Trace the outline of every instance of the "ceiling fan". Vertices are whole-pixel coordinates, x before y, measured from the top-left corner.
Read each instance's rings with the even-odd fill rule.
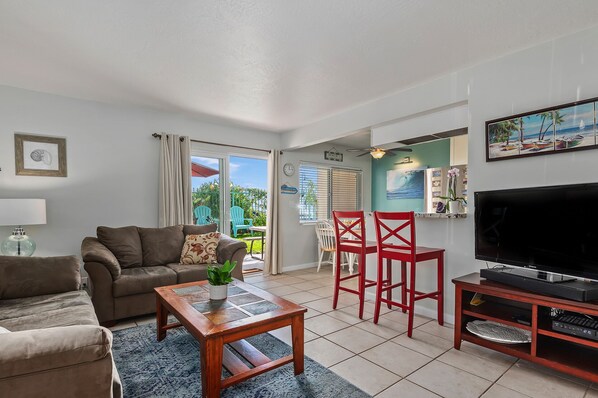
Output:
[[[352,148],[346,150],[349,152],[364,152],[356,156],[359,157],[369,154],[375,159],[379,159],[386,155],[393,156],[397,155],[397,151],[404,152],[412,152],[413,149],[400,147],[396,148],[387,148],[375,147],[366,148],[362,149]]]

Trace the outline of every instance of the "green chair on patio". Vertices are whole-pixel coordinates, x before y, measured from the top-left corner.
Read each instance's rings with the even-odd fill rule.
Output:
[[[238,230],[246,230],[250,231],[249,228],[253,227],[253,219],[244,218],[244,211],[241,207],[237,206],[233,206],[230,210],[230,215],[233,234],[234,237],[237,237]],[[248,224],[244,223],[248,221]]]
[[[218,222],[211,217],[211,210],[209,207],[201,205],[202,206],[197,206],[194,210],[194,214],[196,218],[196,225],[201,225],[210,224],[216,222]]]

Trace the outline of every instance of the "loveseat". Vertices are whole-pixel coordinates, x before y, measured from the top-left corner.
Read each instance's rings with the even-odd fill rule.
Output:
[[[131,226],[117,228],[97,227],[97,237],[87,237],[83,240],[81,249],[85,269],[89,276],[92,299],[98,319],[103,325],[111,325],[117,320],[156,312],[156,297],[153,289],[157,287],[207,279],[207,264],[180,264],[181,253],[186,236],[216,232],[217,224],[199,225],[182,225],[160,228],[146,228]],[[221,265],[227,260],[236,261],[237,265],[233,272],[233,277],[243,280],[242,267],[247,248],[245,243],[222,234],[216,249],[217,261]]]
[[[112,333],[99,325],[89,295],[81,289],[80,264],[75,256],[53,257],[18,257],[0,256],[0,327],[9,330],[0,334],[0,397],[122,397],[122,388],[112,357]]]

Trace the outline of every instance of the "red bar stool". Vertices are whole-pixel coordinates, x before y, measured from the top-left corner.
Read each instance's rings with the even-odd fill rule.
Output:
[[[339,290],[345,291],[358,295],[360,303],[359,310],[359,318],[363,320],[363,313],[365,297],[365,288],[377,285],[375,280],[366,280],[366,255],[377,251],[376,242],[366,242],[364,214],[363,211],[333,211],[333,217],[334,221],[336,242],[337,242],[335,261],[335,279],[333,303],[333,309],[336,309],[338,301]],[[341,277],[341,265],[340,261],[342,252],[357,255],[359,259],[358,272],[348,276]],[[340,283],[353,278],[358,278],[358,289],[356,290],[341,286]]]
[[[378,322],[381,304],[383,302],[388,304],[389,308],[396,306],[400,307],[404,312],[408,311],[408,336],[412,337],[414,309],[415,302],[426,298],[437,299],[438,323],[443,326],[443,287],[444,249],[423,247],[416,246],[416,237],[414,212],[381,212],[375,211],[374,215],[377,240],[378,264],[378,279],[377,284],[374,323]],[[437,290],[429,293],[423,293],[415,290],[416,282],[416,266],[418,262],[427,261],[437,259]],[[401,262],[401,282],[392,284],[392,260],[397,260]],[[401,286],[401,303],[392,300],[392,290]],[[387,273],[385,280],[382,276],[384,259],[386,259]],[[410,263],[409,276],[409,282],[407,282],[407,270],[406,263]],[[387,298],[382,298],[383,292],[387,292]],[[407,303],[407,293],[410,297]]]

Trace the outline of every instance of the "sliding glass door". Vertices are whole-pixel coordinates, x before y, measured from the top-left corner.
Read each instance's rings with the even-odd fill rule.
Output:
[[[240,156],[229,156],[230,182],[230,198],[231,214],[237,218],[231,221],[233,235],[241,236],[254,235],[254,231],[250,230],[250,227],[265,226],[267,211],[267,159],[254,157]],[[237,216],[242,213],[243,217]]]
[[[243,272],[254,272],[263,270],[263,256],[266,230],[267,204],[267,171],[268,159],[261,152],[253,153],[226,153],[227,148],[203,144],[192,149],[192,189],[195,224],[208,224],[214,222],[218,224],[218,230],[223,233],[246,243],[248,253],[243,263]]]
[[[192,188],[194,215],[194,223],[198,225],[207,224],[214,222],[218,224],[218,230],[228,234],[228,225],[226,217],[228,210],[226,205],[228,201],[222,200],[228,195],[227,182],[227,161],[226,157],[216,157],[209,154],[198,154],[192,157]]]
[[[238,238],[245,238],[253,236],[255,231],[250,230],[251,226],[265,226],[267,211],[267,159],[263,157],[234,155],[230,154],[219,155],[212,152],[193,151],[192,160],[192,181],[194,220],[195,224],[217,223],[219,231]],[[255,251],[259,253],[261,249],[260,242],[254,242]]]

